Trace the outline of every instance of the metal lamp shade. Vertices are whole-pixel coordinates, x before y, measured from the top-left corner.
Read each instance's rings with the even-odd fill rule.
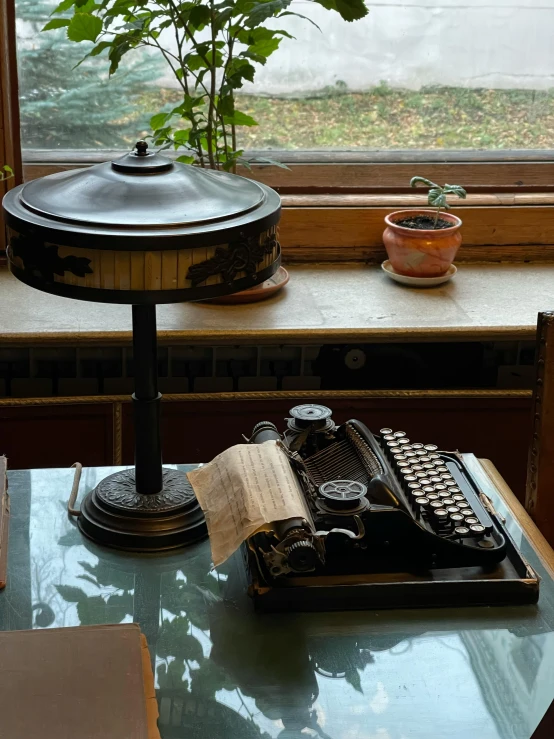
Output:
[[[160,429],[160,396],[157,385],[156,304],[206,299],[234,293],[257,285],[275,273],[280,264],[280,248],[277,237],[281,198],[271,189],[253,181],[223,172],[206,170],[174,162],[158,154],[148,154],[146,142],[138,142],[136,150],[117,160],[88,168],[47,176],[10,190],[3,200],[4,215],[9,231],[8,261],[11,272],[24,283],[43,291],[80,300],[131,304],[133,317],[135,468],[110,475],[82,500],[78,525],[85,535],[101,544],[132,551],[158,551],[183,546],[207,535],[204,517],[184,472],[162,468]]]
[[[276,192],[259,183],[228,173],[203,169],[175,162],[157,154],[148,154],[143,141],[138,143],[137,150],[117,160],[87,168],[51,175],[14,188],[3,199],[4,218],[9,228],[9,268],[17,278],[38,289],[67,297],[98,302],[152,304],[208,299],[247,289],[269,278],[280,266],[280,252],[276,231],[280,215],[280,199]]]

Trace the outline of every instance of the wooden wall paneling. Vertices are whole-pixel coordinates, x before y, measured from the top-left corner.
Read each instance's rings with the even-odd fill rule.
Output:
[[[549,543],[554,546],[554,312],[543,312],[538,315],[536,362],[536,380],[533,399],[533,418],[532,439],[529,452],[526,497],[526,508]]]
[[[77,461],[86,466],[104,466],[113,464],[114,445],[112,404],[80,405],[29,405],[17,407],[0,407],[0,454],[7,455],[9,469],[28,469],[60,467],[67,467]]]
[[[445,449],[472,453],[492,460],[519,499],[524,501],[527,451],[529,446],[531,398],[386,398],[358,399],[354,398],[325,399],[325,404],[332,408],[336,422],[343,422],[350,418],[359,418],[373,431],[388,426],[404,430],[411,439],[438,444]],[[164,463],[206,462],[231,445],[242,442],[242,434],[249,435],[255,423],[261,420],[270,420],[281,430],[290,408],[304,401],[277,398],[265,400],[224,401],[220,400],[169,401],[162,403],[162,432]],[[132,407],[126,403],[123,407],[123,427],[122,464],[131,464],[133,460],[133,443]]]
[[[10,165],[14,172],[14,177],[10,179],[0,183],[0,201],[7,190],[22,182],[22,169],[20,139],[16,52],[15,27],[15,0],[3,0],[0,4],[0,165]],[[1,223],[0,213],[0,255],[2,255],[5,247],[6,239],[5,229]]]

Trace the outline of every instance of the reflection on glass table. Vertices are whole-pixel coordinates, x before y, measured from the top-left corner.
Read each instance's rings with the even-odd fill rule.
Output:
[[[0,596],[0,629],[23,629],[137,621],[148,639],[155,672],[160,711],[159,725],[163,739],[302,739],[309,736],[326,739],[460,739],[476,735],[481,739],[528,739],[554,696],[554,585],[515,521],[507,521],[525,556],[543,578],[538,606],[274,615],[256,615],[247,596],[241,558],[237,555],[216,571],[212,570],[208,541],[171,555],[149,556],[121,554],[100,548],[84,540],[65,512],[73,470],[12,471],[9,475],[11,510],[8,586]],[[111,470],[102,469],[83,470],[81,497]],[[510,519],[510,513],[497,501],[500,512]]]

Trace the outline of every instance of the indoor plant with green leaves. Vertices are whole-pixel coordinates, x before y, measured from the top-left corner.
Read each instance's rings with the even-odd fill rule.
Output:
[[[463,221],[457,216],[446,212],[450,207],[446,196],[452,195],[466,199],[466,190],[459,185],[447,185],[441,186],[423,177],[415,176],[410,183],[413,188],[421,184],[429,187],[428,204],[435,210],[417,209],[397,211],[385,217],[386,228],[383,235],[383,239],[391,265],[398,274],[413,277],[437,277],[447,273],[462,242],[460,230]]]
[[[235,170],[237,163],[247,163],[237,142],[237,127],[258,125],[254,119],[236,107],[236,93],[245,83],[254,81],[257,65],[263,65],[277,49],[284,38],[293,38],[286,30],[276,28],[274,21],[300,15],[289,9],[293,0],[85,0],[61,0],[44,30],[66,27],[68,39],[77,42],[95,42],[84,58],[107,54],[110,74],[115,74],[124,56],[140,49],[153,50],[162,56],[182,94],[179,104],[157,112],[151,117],[152,139],[155,147],[182,150],[179,161],[213,169]],[[368,11],[364,0],[312,0],[324,8],[338,12],[343,19],[351,21],[364,17]]]

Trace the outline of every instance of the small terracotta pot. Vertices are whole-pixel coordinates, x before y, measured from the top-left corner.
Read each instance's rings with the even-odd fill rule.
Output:
[[[462,242],[462,237],[459,230],[462,224],[461,219],[449,213],[441,213],[439,217],[452,223],[452,228],[421,230],[408,228],[397,225],[397,221],[410,217],[421,215],[429,215],[435,217],[437,211],[416,209],[393,212],[385,217],[386,228],[383,235],[383,240],[391,265],[398,274],[417,277],[434,277],[444,275],[451,265]]]

